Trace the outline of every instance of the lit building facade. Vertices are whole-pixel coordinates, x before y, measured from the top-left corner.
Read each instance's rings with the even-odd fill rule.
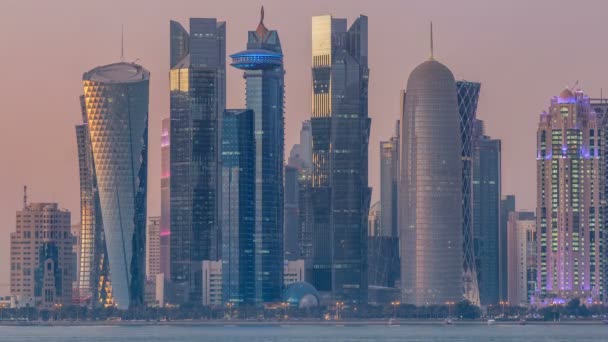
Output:
[[[541,303],[559,303],[574,298],[579,298],[589,301],[601,300],[605,268],[604,244],[606,232],[603,222],[603,206],[601,202],[603,194],[603,166],[601,161],[603,133],[600,116],[592,110],[589,98],[580,91],[565,89],[558,96],[551,99],[549,110],[541,114],[537,134],[537,207],[538,255],[537,300]]]
[[[231,55],[233,67],[243,70],[246,87],[246,108],[252,110],[254,114],[255,148],[255,242],[254,246],[255,270],[255,303],[273,302],[281,299],[284,252],[283,244],[284,194],[283,172],[284,152],[284,79],[283,56],[279,36],[277,30],[268,30],[263,23],[264,12],[262,7],[260,22],[256,30],[248,32],[247,49]]]
[[[480,304],[485,306],[499,303],[499,235],[501,188],[501,140],[493,139],[481,133],[475,137],[472,167],[473,171],[472,186],[472,202],[475,267],[477,274],[477,282],[479,289]]]
[[[401,175],[399,205],[400,223],[401,280],[402,302],[417,305],[443,304],[448,301],[460,301],[464,296],[463,275],[462,183],[461,136],[456,84],[452,73],[447,67],[433,59],[431,50],[431,58],[415,68],[408,79],[402,123],[401,160]]]
[[[222,221],[222,294],[224,303],[245,304],[254,304],[256,300],[256,272],[255,239],[255,157],[254,114],[252,110],[233,110],[225,110],[222,120]]]
[[[525,306],[529,305],[530,301],[536,290],[537,268],[537,238],[536,219],[533,212],[514,211],[509,214],[508,225],[508,296],[507,300],[510,306]]]
[[[110,270],[109,275],[112,282],[112,295],[116,306],[122,310],[132,306],[144,305],[145,271],[145,252],[148,133],[149,72],[137,64],[120,62],[95,68],[83,75],[84,100],[96,178]]]
[[[170,21],[170,147],[169,166],[170,182],[169,186],[170,206],[170,277],[172,289],[170,303],[201,303],[201,284],[202,260],[218,260],[220,252],[220,199],[221,185],[220,140],[221,116],[225,108],[226,98],[226,81],[225,48],[226,24],[215,19],[191,18],[189,33],[178,22]]]
[[[160,271],[166,279],[170,279],[170,193],[170,118],[166,118],[162,120],[161,141],[161,205],[160,228]]]
[[[202,304],[206,306],[220,306],[223,304],[222,291],[223,284],[222,273],[222,262],[220,261],[203,260],[201,264],[202,268],[200,273],[201,275],[201,296]]]
[[[475,262],[474,247],[473,224],[473,191],[472,187],[473,177],[473,164],[475,133],[474,130],[477,108],[481,85],[480,83],[463,80],[456,81],[459,114],[460,114],[461,151],[462,167],[462,213],[463,253],[464,257],[463,264],[463,276],[465,297],[472,303],[479,304],[479,289],[477,272]]]
[[[368,274],[367,257],[367,222],[372,190],[368,186],[368,150],[371,121],[368,115],[368,85],[369,79],[368,56],[368,18],[361,14],[347,30],[347,20],[334,18],[330,15],[312,17],[312,112],[311,123],[313,143],[312,157],[313,163],[310,201],[313,221],[313,258],[311,281],[314,287],[332,299],[355,303],[367,303]]]
[[[109,278],[109,262],[107,256],[107,250],[101,215],[101,209],[91,143],[89,132],[87,114],[85,107],[84,96],[80,96],[81,112],[83,123],[76,126],[76,132],[79,168],[80,194],[80,230],[79,234],[80,248],[77,271],[77,303],[90,305],[94,307],[112,305],[111,284]]]
[[[501,197],[500,206],[500,216],[499,239],[499,245],[498,249],[499,255],[499,301],[508,301],[508,224],[509,214],[515,210],[515,195],[506,195]]]
[[[76,279],[75,256],[73,249],[75,241],[74,237],[71,233],[70,212],[59,208],[57,203],[24,203],[24,207],[16,213],[16,231],[11,233],[10,244],[11,248],[10,285],[11,296],[15,297],[18,302],[31,303],[40,308],[52,309],[57,305],[72,305],[72,281]]]

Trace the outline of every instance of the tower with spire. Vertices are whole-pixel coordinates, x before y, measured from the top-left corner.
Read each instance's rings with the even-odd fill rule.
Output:
[[[267,29],[264,23],[264,7],[260,12],[260,20],[256,29],[248,32],[247,49],[231,55],[233,67],[243,70],[246,84],[246,108],[254,112],[255,149],[255,223],[253,233],[243,229],[243,236],[239,236],[240,241],[248,241],[253,243],[253,253],[245,253],[238,262],[239,271],[253,270],[254,276],[249,284],[243,284],[242,288],[233,293],[228,294],[228,300],[241,302],[258,304],[280,300],[283,280],[283,171],[284,149],[284,81],[283,56],[278,31]],[[224,261],[223,267],[238,267]],[[224,244],[223,248],[230,248]],[[249,268],[242,265],[250,265]]]

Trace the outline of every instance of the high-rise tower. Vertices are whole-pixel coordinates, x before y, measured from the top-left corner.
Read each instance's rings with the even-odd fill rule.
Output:
[[[401,281],[403,302],[418,305],[443,304],[447,301],[459,301],[463,296],[462,180],[461,139],[456,83],[451,71],[433,58],[431,30],[431,57],[413,70],[408,79],[402,123],[400,204],[400,243],[402,262]]]
[[[572,91],[566,88],[558,96],[551,99],[549,110],[541,114],[537,134],[537,221],[538,255],[537,300],[548,303],[575,298],[601,300],[604,275],[606,229],[603,224],[603,186],[601,157],[604,153],[602,148],[603,132],[600,117],[591,107],[590,100],[582,91]]]
[[[283,272],[283,185],[284,137],[284,81],[283,56],[279,36],[277,30],[268,30],[264,24],[264,10],[262,6],[261,18],[256,30],[248,32],[247,49],[231,55],[233,67],[243,70],[246,84],[246,107],[254,112],[255,148],[255,278],[255,301],[259,303],[279,300],[281,296]]]
[[[165,279],[170,279],[170,193],[170,118],[165,118],[162,120],[161,143],[161,205],[160,228],[160,272],[163,273]]]
[[[189,34],[178,22],[170,21],[170,169],[170,268],[172,288],[170,301],[174,303],[201,303],[202,260],[218,260],[220,251],[220,197],[221,185],[220,140],[221,116],[225,108],[226,98],[225,34],[226,24],[215,19],[191,18]]]
[[[313,142],[312,158],[313,162],[311,196],[313,224],[313,252],[312,283],[320,291],[330,294],[331,299],[360,303],[367,303],[367,223],[371,192],[368,186],[368,144],[371,121],[368,115],[368,83],[369,79],[368,56],[368,18],[361,14],[347,30],[347,20],[334,18],[330,15],[312,17],[312,113],[311,122]]]
[[[458,105],[460,117],[461,147],[462,171],[462,209],[463,253],[464,257],[463,264],[463,277],[465,298],[474,304],[479,304],[479,289],[474,252],[473,221],[473,196],[472,191],[473,173],[474,143],[475,139],[474,126],[476,118],[477,107],[481,85],[480,83],[461,80],[456,82],[458,98]]]
[[[144,304],[145,267],[146,197],[147,192],[148,122],[149,84],[150,73],[138,64],[120,62],[95,68],[83,75],[84,101],[100,202],[100,207],[108,255],[114,302],[121,309]]]

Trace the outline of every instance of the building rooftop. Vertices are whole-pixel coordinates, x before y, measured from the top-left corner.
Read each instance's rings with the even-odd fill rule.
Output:
[[[143,80],[150,80],[150,72],[139,65],[134,63],[119,62],[94,68],[83,75],[83,80],[87,80],[96,81],[104,83],[124,83],[139,82]]]

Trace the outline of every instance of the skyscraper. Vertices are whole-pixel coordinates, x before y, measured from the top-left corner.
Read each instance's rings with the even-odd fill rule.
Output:
[[[515,196],[512,195],[501,196],[500,209],[499,245],[498,249],[499,253],[499,301],[508,301],[508,232],[507,234],[509,213],[513,212],[516,208],[515,203]]]
[[[71,305],[72,301],[72,282],[76,275],[75,262],[75,255],[73,251],[74,238],[71,233],[70,218],[70,212],[59,208],[57,203],[27,203],[24,196],[24,207],[16,213],[16,231],[11,233],[11,255],[10,281],[11,295],[16,297],[17,301],[28,303],[34,302],[37,307],[48,309],[53,309],[56,304]]]
[[[491,305],[499,302],[499,236],[500,214],[501,184],[501,141],[497,139],[492,139],[480,132],[476,136],[473,143],[473,161],[472,165],[473,171],[472,194],[473,204],[472,208],[475,255],[475,263],[479,288],[480,304],[485,305]]]
[[[460,117],[461,150],[462,168],[462,213],[463,253],[464,257],[463,264],[463,277],[465,298],[474,304],[479,304],[479,287],[474,252],[473,221],[473,196],[472,191],[474,143],[475,139],[474,126],[481,84],[477,82],[473,82],[461,80],[456,82],[458,102],[458,106]]]
[[[163,275],[165,279],[170,279],[170,193],[170,118],[165,118],[162,120],[161,143],[161,205],[160,228],[160,271]]]
[[[257,268],[256,246],[255,215],[255,151],[254,128],[254,112],[250,110],[226,110],[222,119],[222,254],[222,298],[224,303],[245,304],[256,304],[256,287],[262,284],[256,282]]]
[[[189,34],[178,22],[170,21],[170,151],[170,243],[171,303],[201,303],[202,260],[215,260],[219,258],[220,228],[220,197],[221,185],[220,140],[221,116],[225,108],[226,98],[225,34],[226,28],[225,22],[219,22],[214,19],[191,18]]]
[[[593,300],[601,300],[605,264],[604,241],[607,232],[602,220],[603,209],[602,198],[603,193],[602,164],[600,158],[603,154],[601,142],[602,138],[602,123],[599,116],[592,110],[589,98],[581,91],[572,91],[566,88],[558,96],[551,99],[549,110],[541,114],[537,134],[537,227],[539,243],[538,258],[537,299],[542,303],[560,302],[574,298]]]
[[[146,237],[146,279],[150,281],[155,281],[157,274],[161,273],[160,260],[161,255],[160,232],[160,217],[149,217],[148,219]]]
[[[264,10],[262,6],[260,21],[256,29],[248,32],[247,49],[231,55],[233,67],[243,70],[246,84],[246,107],[254,112],[255,148],[255,241],[255,299],[257,303],[277,301],[281,298],[284,253],[283,248],[283,172],[284,150],[284,81],[283,56],[279,36],[277,30],[268,30],[264,24]]]
[[[371,190],[368,186],[368,146],[371,121],[368,115],[368,83],[369,79],[368,56],[368,18],[361,14],[347,30],[347,20],[334,18],[330,15],[312,17],[312,114],[311,123],[313,142],[313,163],[311,197],[313,216],[313,252],[312,283],[319,291],[329,294],[331,299],[360,303],[367,303],[368,270],[367,265],[367,223],[371,194]]]
[[[109,278],[109,265],[105,235],[102,222],[100,201],[91,142],[89,133],[88,122],[84,96],[80,96],[81,112],[83,123],[76,126],[76,132],[79,168],[80,192],[80,256],[78,260],[78,298],[77,303],[88,303],[93,307],[111,305],[113,304],[111,285]]]
[[[398,210],[397,206],[398,194],[399,162],[399,137],[400,123],[398,120],[395,125],[395,133],[389,140],[380,142],[380,201],[382,210],[381,215],[381,233],[376,235],[392,237],[398,237]]]
[[[285,166],[284,182],[285,180],[284,189],[284,242],[285,258],[288,260],[295,260],[299,259],[300,250],[298,242],[299,242],[300,219],[299,214],[299,177],[300,173],[298,167],[290,165]]]
[[[513,306],[527,306],[536,290],[537,264],[537,233],[535,216],[533,212],[516,211],[509,214],[508,227],[508,285],[508,303]]]
[[[456,84],[451,70],[433,58],[431,30],[431,57],[413,70],[408,79],[402,123],[400,204],[400,244],[402,261],[401,272],[402,302],[418,305],[443,304],[447,301],[460,301],[464,294],[462,274],[463,256],[462,211],[462,182],[461,137]]]
[[[138,64],[120,62],[95,68],[83,75],[84,99],[100,202],[100,206],[110,267],[110,274],[114,303],[121,309],[144,304],[145,271],[145,241],[146,221],[148,109],[150,73]]]

